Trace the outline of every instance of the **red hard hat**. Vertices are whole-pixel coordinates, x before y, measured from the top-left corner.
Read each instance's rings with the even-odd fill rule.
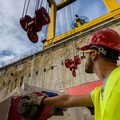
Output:
[[[82,51],[89,49],[90,46],[94,45],[98,45],[113,49],[120,52],[120,38],[119,34],[115,31],[110,29],[106,30],[101,30],[97,31],[91,35],[90,39],[89,37],[87,44],[82,47],[81,46],[81,50],[84,50]]]

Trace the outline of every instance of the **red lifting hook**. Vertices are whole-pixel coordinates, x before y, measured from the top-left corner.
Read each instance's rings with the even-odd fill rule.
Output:
[[[72,70],[72,74],[75,78],[76,76],[76,71],[75,70],[77,69],[77,65],[81,63],[80,60],[79,56],[74,56],[74,60],[70,59],[66,59],[64,65],[65,63],[65,66],[67,69],[68,67],[71,72]]]
[[[20,19],[20,23],[23,29],[27,32],[28,38],[29,38],[31,42],[35,43],[38,42],[38,37],[37,32],[41,31],[43,26],[49,24],[50,23],[50,19],[49,15],[44,7],[41,7],[41,8],[35,11],[35,15],[37,15],[33,18],[32,18],[28,15],[26,15]]]

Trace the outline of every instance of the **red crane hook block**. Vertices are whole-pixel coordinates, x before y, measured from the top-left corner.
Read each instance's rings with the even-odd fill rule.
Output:
[[[73,76],[76,77],[76,71],[75,71],[77,68],[77,66],[74,61],[72,61],[70,67],[69,68],[72,73]]]
[[[23,16],[25,17],[20,18],[20,24],[25,31],[27,32],[28,28],[28,23],[32,21],[32,18],[28,15]]]
[[[76,65],[80,64],[81,62],[81,61],[79,57],[80,56],[74,56],[74,61]]]
[[[41,26],[42,24],[42,26],[46,25],[50,23],[50,19],[49,15],[44,7],[41,7],[41,8],[35,11],[36,17],[35,19],[36,25]]]
[[[71,72],[74,68],[74,70],[77,69],[77,66],[74,61],[75,60],[71,61],[71,63],[69,67],[69,68]]]
[[[76,76],[76,72],[73,68],[72,73],[72,74],[75,78]]]
[[[27,33],[27,35],[30,41],[34,43],[37,43],[38,41],[38,37],[37,32],[32,29],[29,29]]]
[[[27,35],[31,42],[36,43],[38,42],[38,37],[37,32],[41,31],[43,26],[49,24],[50,23],[50,19],[49,15],[44,7],[41,7],[41,8],[35,11],[36,16],[33,18],[32,18],[28,15],[26,15],[20,19],[20,23],[22,27],[27,33]]]
[[[66,59],[64,63],[66,68],[70,68],[69,69],[72,73],[73,76],[76,77],[76,71],[75,71],[77,68],[77,64],[78,66],[81,62],[80,58],[78,57],[80,56],[74,56],[74,57],[73,61],[72,59]]]
[[[70,59],[66,59],[64,65],[65,63],[65,67],[68,68],[70,67],[71,61],[70,63],[71,60]]]
[[[32,30],[31,31],[37,32],[41,31],[42,27],[45,25],[50,23],[50,18],[47,12],[44,7],[41,7],[41,8],[35,11],[36,16],[29,22],[28,21],[27,28],[30,29],[34,29]]]

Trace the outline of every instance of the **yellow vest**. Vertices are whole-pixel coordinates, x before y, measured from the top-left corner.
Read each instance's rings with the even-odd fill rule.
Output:
[[[95,115],[95,120],[120,120],[120,67],[117,68],[111,72],[111,73],[107,80],[104,90],[104,94],[103,99],[101,93],[102,86],[95,88],[91,93],[91,98],[94,105]]]

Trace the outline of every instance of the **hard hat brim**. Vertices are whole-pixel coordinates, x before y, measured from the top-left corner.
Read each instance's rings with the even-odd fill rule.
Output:
[[[84,45],[84,46],[80,48],[83,52],[84,51],[88,49],[89,45],[85,44],[87,45]]]

